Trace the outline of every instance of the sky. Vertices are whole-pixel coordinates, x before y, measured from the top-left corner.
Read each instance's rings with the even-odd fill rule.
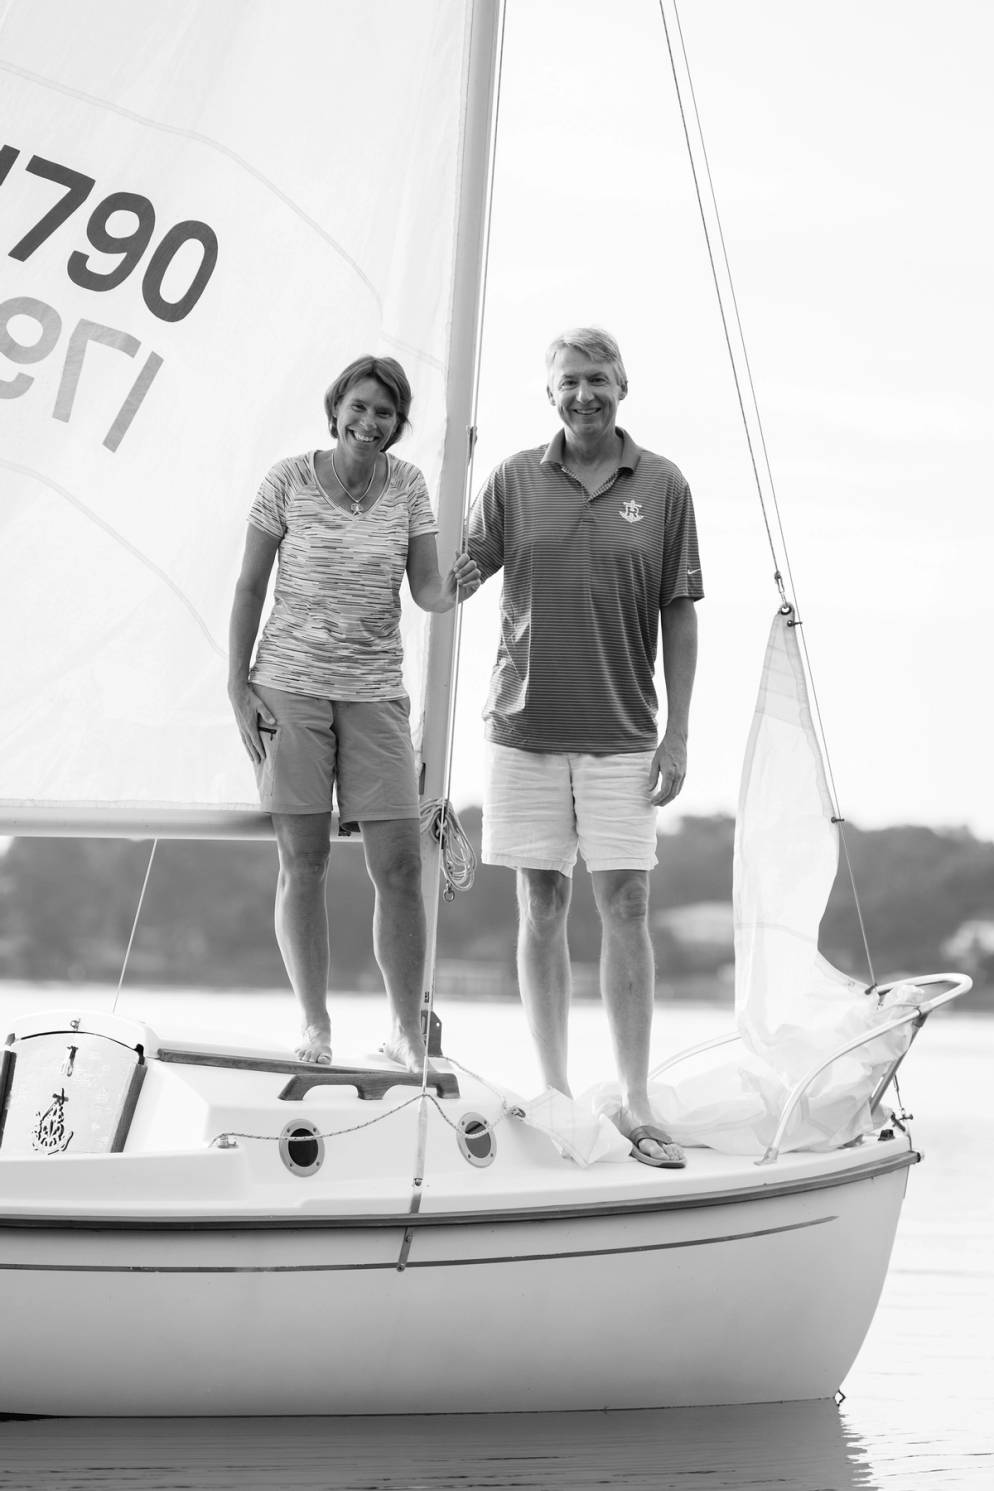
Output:
[[[917,822],[994,837],[994,798],[989,777],[992,514],[992,259],[990,55],[994,54],[994,10],[980,0],[954,0],[940,8],[914,0],[682,0],[679,12],[779,504],[789,561],[842,814],[862,828]],[[687,783],[675,813],[733,812],[765,639],[779,600],[700,225],[660,13],[653,0],[508,0],[474,479],[476,489],[503,455],[550,439],[557,421],[544,392],[544,347],[557,331],[576,324],[603,324],[619,338],[631,386],[618,418],[639,443],[674,459],[694,491],[705,581]],[[458,807],[480,800],[482,708],[497,637],[498,577],[465,607],[451,796]]]

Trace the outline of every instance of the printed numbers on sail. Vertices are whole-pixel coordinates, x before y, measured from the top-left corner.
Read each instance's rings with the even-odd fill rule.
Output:
[[[82,384],[87,384],[84,369],[93,343],[134,360],[142,344],[129,333],[81,318],[64,339],[62,318],[54,307],[32,296],[16,296],[0,303],[0,357],[21,368],[33,367],[49,358],[61,341],[64,355],[51,417],[68,423]],[[155,352],[150,350],[126,390],[110,423],[102,444],[112,452],[117,450],[164,360]],[[26,395],[35,383],[35,374],[21,371],[9,378],[0,374],[0,400],[13,400]]]
[[[84,227],[88,250],[76,246],[66,259],[68,279],[82,288],[104,293],[122,284],[140,265],[156,236],[157,221],[154,205],[146,196],[118,189],[99,199]],[[211,227],[198,219],[189,219],[173,225],[162,235],[148,257],[141,282],[142,299],[150,312],[164,322],[180,322],[196,307],[213,274],[218,258],[218,238]],[[22,234],[8,251],[8,257],[23,263],[68,223],[90,198],[96,185],[94,178],[61,163],[33,154],[23,165],[23,171],[39,180],[35,221],[22,224]],[[0,188],[5,183],[22,152],[9,144],[0,147]]]

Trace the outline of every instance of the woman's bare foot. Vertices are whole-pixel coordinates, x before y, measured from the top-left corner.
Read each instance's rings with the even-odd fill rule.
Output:
[[[382,1054],[411,1072],[419,1076],[424,1072],[427,1053],[424,1041],[419,1030],[416,1036],[404,1031],[396,1026],[380,1048]],[[427,1071],[430,1076],[439,1075],[429,1059],[427,1063]]]
[[[303,1062],[321,1065],[332,1065],[332,1051],[330,1037],[330,1025],[325,1026],[305,1025],[303,1029],[301,1043],[295,1050],[296,1058]]]

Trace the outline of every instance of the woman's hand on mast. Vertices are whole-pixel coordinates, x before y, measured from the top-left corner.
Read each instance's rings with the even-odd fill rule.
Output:
[[[482,581],[477,564],[467,553],[457,554],[452,567],[443,579],[439,570],[435,535],[420,535],[411,539],[408,552],[407,573],[413,599],[422,609],[433,612],[447,611],[478,589]]]

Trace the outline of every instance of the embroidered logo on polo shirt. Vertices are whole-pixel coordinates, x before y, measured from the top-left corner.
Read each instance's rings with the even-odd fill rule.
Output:
[[[624,504],[623,508],[619,510],[619,515],[623,517],[628,523],[635,523],[643,520],[642,505],[634,500],[629,500]]]

